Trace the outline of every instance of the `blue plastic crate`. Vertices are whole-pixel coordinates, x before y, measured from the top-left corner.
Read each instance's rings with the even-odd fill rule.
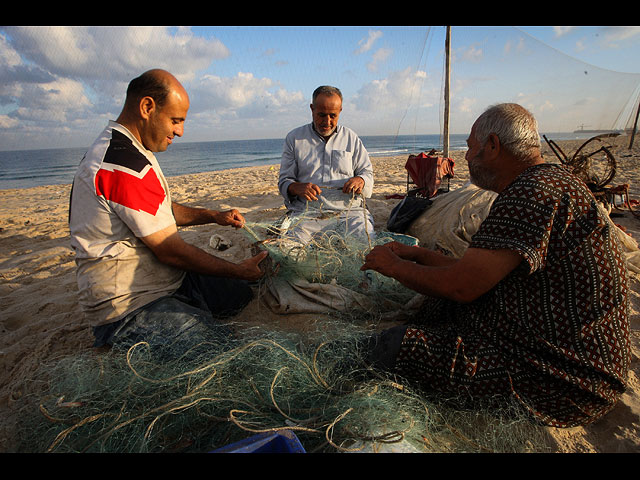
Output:
[[[291,431],[285,430],[274,433],[267,433],[259,434],[212,451],[212,453],[306,453],[302,445],[295,434]]]

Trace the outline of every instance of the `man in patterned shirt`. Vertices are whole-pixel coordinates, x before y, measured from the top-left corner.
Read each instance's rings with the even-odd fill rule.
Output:
[[[147,72],[130,82],[124,107],[118,119],[110,122],[82,159],[74,180],[70,202],[69,221],[72,247],[76,254],[79,301],[94,331],[97,346],[121,344],[126,345],[153,337],[161,343],[192,339],[218,326],[213,317],[226,316],[244,307],[252,297],[252,291],[247,282],[263,276],[258,264],[266,255],[266,251],[239,263],[228,262],[185,242],[177,230],[178,226],[214,223],[225,226],[243,227],[244,219],[237,210],[221,211],[184,206],[172,201],[167,183],[153,152],[165,151],[175,136],[182,136],[189,103],[187,92],[174,76],[163,70],[154,69]]]
[[[361,269],[373,269],[427,296],[421,319],[383,332],[373,346],[372,362],[418,382],[424,388],[476,405],[487,399],[514,399],[541,423],[549,426],[568,427],[590,423],[611,410],[624,390],[630,360],[627,285],[628,272],[612,226],[583,182],[560,166],[543,162],[536,120],[528,111],[515,103],[492,106],[477,119],[469,135],[467,158],[472,183],[499,194],[465,254],[457,260],[430,250],[393,243],[373,248]]]

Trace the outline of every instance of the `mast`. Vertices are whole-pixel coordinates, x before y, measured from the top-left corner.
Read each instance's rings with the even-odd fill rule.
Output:
[[[638,104],[638,110],[637,108],[633,129],[631,135],[630,143],[628,148],[630,149],[633,147],[634,139],[637,127],[638,119],[640,115],[640,100]]]
[[[446,25],[445,52],[445,73],[444,96],[444,117],[443,121],[444,125],[443,140],[443,156],[448,159],[449,155],[449,99],[450,77],[450,47],[451,27]]]

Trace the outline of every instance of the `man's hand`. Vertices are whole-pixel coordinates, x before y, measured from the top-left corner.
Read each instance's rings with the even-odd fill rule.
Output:
[[[214,223],[224,226],[232,226],[236,228],[242,228],[245,223],[245,219],[236,208],[224,212],[203,208],[196,208],[186,206],[173,202],[172,207],[174,217],[178,226],[190,226]]]
[[[394,278],[407,287],[419,293],[430,296],[446,298],[459,303],[467,303],[473,301],[493,288],[516,268],[523,260],[518,251],[505,249],[494,250],[469,247],[460,259],[446,257],[424,248],[403,246],[395,241],[386,245],[374,247],[366,257],[360,270],[373,270],[389,277]]]
[[[267,250],[237,264],[212,255],[197,247],[184,241],[179,234],[174,224],[166,228],[141,239],[153,252],[160,262],[185,270],[203,274],[242,279],[251,281],[261,278],[263,274],[259,267],[259,263],[268,255]]]
[[[293,182],[289,186],[287,190],[290,195],[297,196],[300,198],[303,198],[309,201],[315,201],[319,198],[316,197],[323,192],[320,187],[312,183]]]
[[[373,270],[389,277],[394,277],[394,270],[398,263],[404,260],[396,254],[389,246],[390,244],[380,245],[376,246],[366,255],[364,263],[361,268],[362,271],[369,270]]]
[[[264,271],[259,268],[259,264],[268,256],[268,251],[262,251],[254,256],[241,262],[238,266],[243,269],[245,273],[241,274],[241,278],[251,281],[258,280],[264,275]]]
[[[232,209],[227,211],[219,212],[215,216],[215,223],[222,226],[232,226],[235,228],[241,228],[245,225],[245,220],[244,218],[237,209]]]
[[[342,189],[343,193],[351,193],[360,194],[363,190],[365,183],[363,178],[356,176],[351,178],[344,184]]]
[[[403,259],[412,261],[416,261],[416,258],[420,252],[420,247],[407,245],[397,241],[393,241],[385,244],[384,246],[390,249],[394,254]]]

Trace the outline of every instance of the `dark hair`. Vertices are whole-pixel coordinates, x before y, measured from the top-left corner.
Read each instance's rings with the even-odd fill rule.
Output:
[[[128,86],[126,95],[126,103],[132,102],[137,103],[144,97],[150,96],[160,108],[165,104],[170,90],[168,85],[164,79],[153,71],[149,71],[130,81]]]
[[[340,90],[336,87],[330,86],[319,86],[313,93],[312,97],[312,101],[314,102],[318,95],[322,94],[331,96],[332,95],[338,95],[342,101],[342,94]]]

